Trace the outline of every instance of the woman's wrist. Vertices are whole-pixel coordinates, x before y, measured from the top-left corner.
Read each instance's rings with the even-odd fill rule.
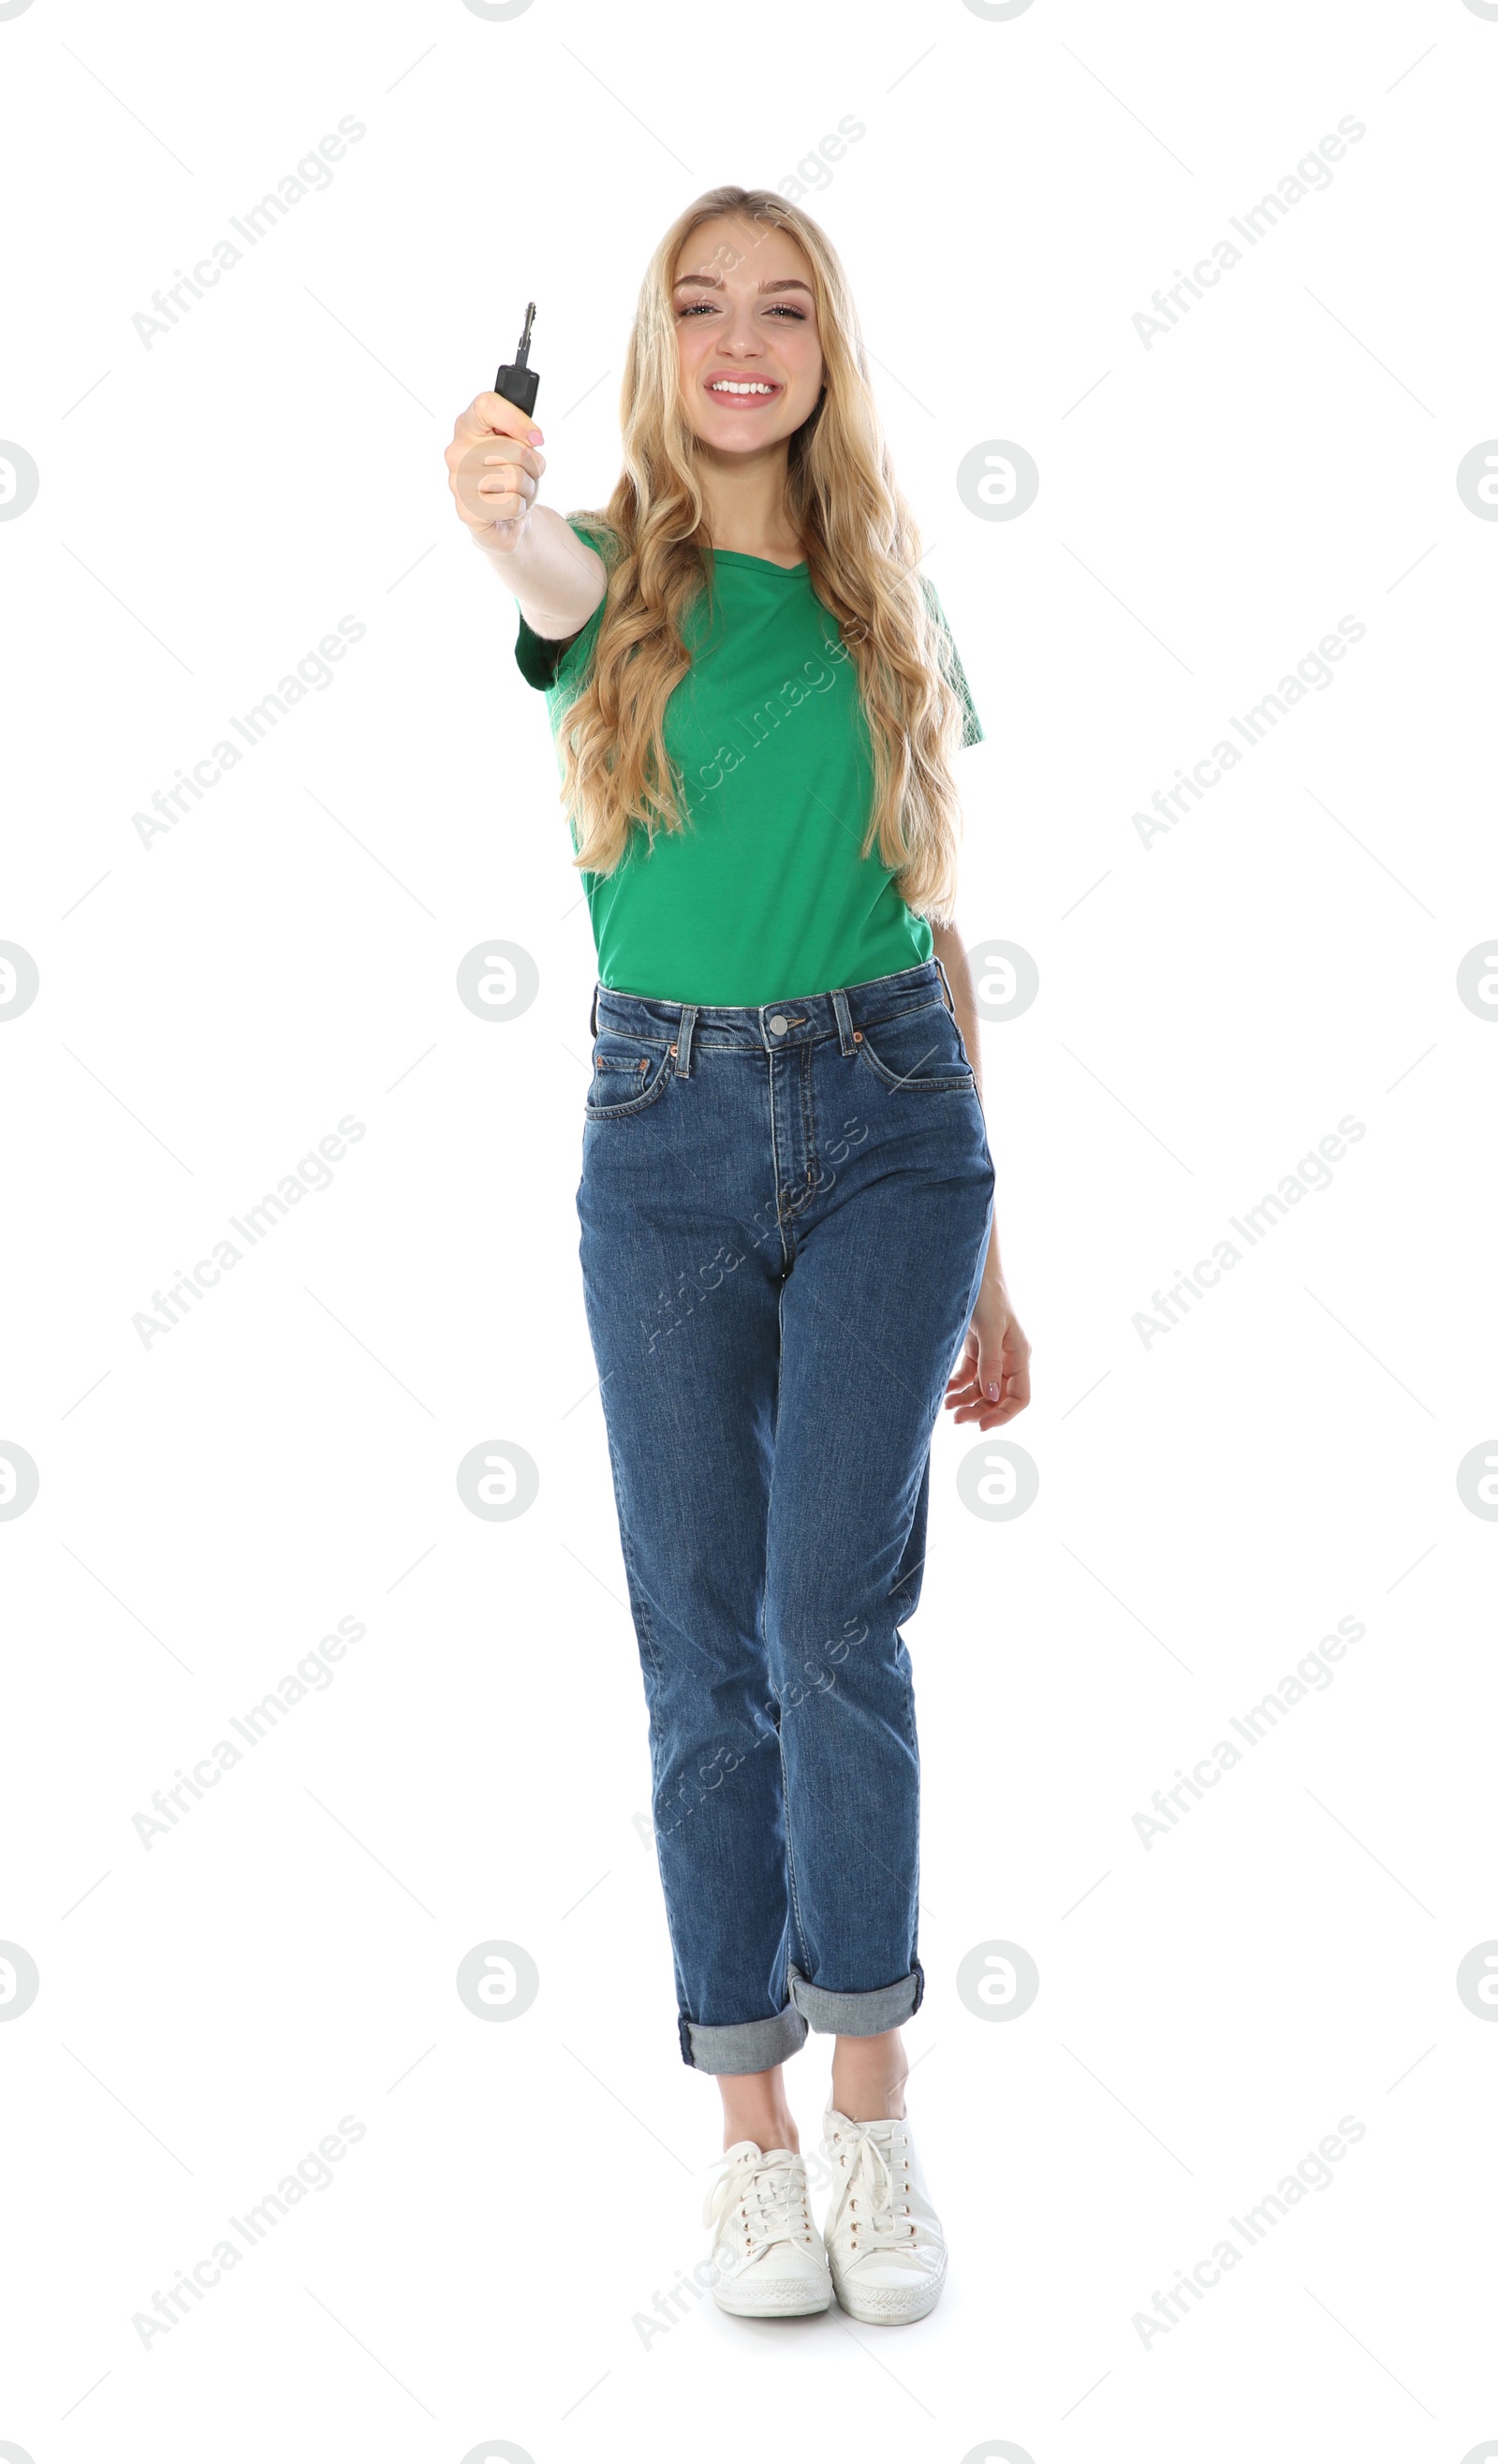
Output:
[[[507,547],[500,539],[496,524],[489,524],[480,528],[470,527],[470,536],[483,552],[496,562],[503,560],[507,566],[512,562],[521,544],[518,540]]]

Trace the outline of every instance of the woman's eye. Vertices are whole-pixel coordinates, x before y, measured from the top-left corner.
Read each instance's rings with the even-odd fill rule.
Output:
[[[705,299],[684,303],[677,310],[678,318],[684,319],[697,316],[699,312],[716,313],[716,302]],[[794,321],[807,321],[807,313],[786,302],[771,303],[769,314],[788,318]]]

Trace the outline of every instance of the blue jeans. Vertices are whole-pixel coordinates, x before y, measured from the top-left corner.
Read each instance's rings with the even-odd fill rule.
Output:
[[[577,1204],[585,1306],[599,1378],[626,1577],[648,1705],[656,1843],[671,1937],[684,2059],[711,2074],[755,2073],[786,2059],[815,2031],[869,2035],[898,2025],[920,2006],[924,1979],[917,1955],[918,1750],[910,1663],[900,1624],[917,1608],[925,1545],[931,1434],[976,1299],[989,1235],[994,1177],[980,1097],[938,959],[872,981],[763,1007],[700,1007],[597,988]]]

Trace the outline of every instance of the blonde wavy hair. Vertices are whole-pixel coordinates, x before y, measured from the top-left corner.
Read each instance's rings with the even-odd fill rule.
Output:
[[[663,741],[666,699],[690,668],[680,620],[707,586],[711,556],[693,435],[681,408],[673,286],[682,249],[700,226],[723,216],[788,232],[810,264],[826,380],[818,406],[790,440],[786,512],[803,542],[812,590],[836,620],[854,663],[869,734],[875,793],[861,854],[875,847],[910,909],[937,923],[952,920],[962,811],[950,763],[964,735],[964,704],[947,670],[947,637],[917,572],[923,546],[884,443],[855,305],[837,253],[815,221],[774,191],[726,185],[707,191],[679,216],[654,252],[643,278],[621,386],[622,472],[606,507],[568,517],[601,534],[596,542],[608,569],[607,592],[586,680],[557,727],[563,761],[562,802],[574,820],[576,868],[606,875],[625,857],[632,829],[683,828],[683,781]]]

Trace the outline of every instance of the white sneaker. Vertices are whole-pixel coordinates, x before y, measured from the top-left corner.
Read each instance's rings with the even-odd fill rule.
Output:
[[[799,2154],[783,2147],[765,2151],[750,2140],[734,2143],[725,2153],[723,2173],[705,2202],[703,2221],[715,2227],[712,2248],[714,2299],[723,2311],[742,2317],[786,2317],[822,2312],[831,2305],[832,2288],[826,2251],[810,2212],[805,2162]]]
[[[825,2241],[834,2288],[840,2307],[851,2316],[868,2323],[903,2323],[923,2318],[936,2305],[944,2282],[947,2261],[944,2232],[927,2193],[908,2124],[901,2120],[853,2122],[830,2105],[824,2117],[824,2143],[834,2172],[834,2190],[825,2227]]]

